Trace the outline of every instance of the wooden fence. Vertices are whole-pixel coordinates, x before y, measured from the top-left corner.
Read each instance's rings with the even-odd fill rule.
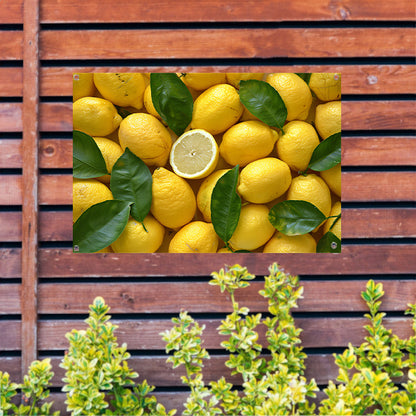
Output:
[[[369,278],[383,282],[386,293],[383,304],[387,325],[403,337],[411,334],[410,320],[402,316],[407,304],[416,300],[415,260],[416,212],[416,178],[415,95],[416,91],[414,1],[398,0],[393,3],[370,0],[329,0],[305,1],[231,0],[225,3],[212,0],[198,0],[180,4],[163,0],[125,0],[122,4],[111,0],[16,0],[0,3],[0,370],[9,371],[13,379],[19,382],[34,358],[51,356],[54,367],[53,392],[58,408],[65,409],[59,362],[67,346],[64,336],[70,329],[82,327],[88,306],[98,294],[111,306],[120,342],[127,342],[132,355],[131,366],[156,387],[157,396],[169,407],[180,407],[185,395],[178,374],[167,365],[159,332],[170,327],[170,318],[184,308],[207,325],[205,347],[217,351],[206,367],[206,379],[216,379],[224,373],[224,358],[215,329],[231,305],[208,282],[210,273],[228,264],[244,264],[252,273],[264,276],[270,263],[277,262],[292,274],[299,274],[306,293],[295,316],[297,324],[304,329],[301,340],[309,355],[307,375],[323,385],[337,376],[331,353],[349,344],[362,342],[365,304],[359,296]],[[266,254],[179,255],[72,254],[72,73],[101,71],[240,72],[342,72],[342,203],[342,254]],[[265,311],[265,304],[258,295],[261,279],[239,297],[254,311]]]

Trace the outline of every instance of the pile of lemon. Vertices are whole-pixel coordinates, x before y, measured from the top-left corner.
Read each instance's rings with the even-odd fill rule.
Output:
[[[341,164],[326,171],[305,173],[313,151],[320,142],[341,130],[341,74],[314,73],[307,84],[298,74],[286,73],[259,74],[255,73],[196,73],[178,74],[190,91],[194,100],[192,120],[184,134],[178,138],[161,119],[152,102],[149,74],[133,73],[74,74],[73,130],[79,130],[93,137],[105,160],[108,172],[127,147],[148,166],[152,174],[152,203],[150,212],[142,224],[131,218],[119,238],[101,252],[139,253],[160,252],[221,253],[230,251],[218,237],[211,222],[211,195],[218,178],[238,164],[240,169],[237,191],[243,203],[238,224],[229,244],[232,249],[271,253],[295,253],[316,252],[317,241],[330,227],[334,219],[329,219],[310,234],[287,236],[277,231],[268,219],[269,209],[279,202],[286,200],[303,200],[313,203],[326,217],[341,213]],[[268,126],[251,114],[240,101],[238,92],[240,80],[264,80],[278,91],[286,106],[288,114],[283,131]],[[110,175],[93,179],[73,179],[73,217],[74,223],[83,212],[96,203],[113,199],[109,186]],[[341,239],[341,220],[330,230]]]

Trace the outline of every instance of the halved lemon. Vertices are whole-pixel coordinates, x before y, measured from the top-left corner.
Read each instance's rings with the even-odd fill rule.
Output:
[[[219,152],[217,144],[213,136],[208,132],[202,129],[194,129],[186,132],[177,139],[173,145],[170,154],[170,164],[173,170],[177,175],[187,179],[198,179],[206,177],[214,171],[218,162]]]

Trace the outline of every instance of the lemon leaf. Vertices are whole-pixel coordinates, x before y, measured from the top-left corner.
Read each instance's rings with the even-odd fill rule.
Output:
[[[214,229],[219,237],[226,243],[230,240],[237,226],[241,210],[241,200],[236,191],[239,175],[239,165],[236,166],[223,175],[217,182],[213,190],[211,198],[211,218]]]
[[[115,241],[120,235],[124,229],[129,218],[131,202],[115,200],[108,200],[94,205],[89,208],[78,218],[73,227],[73,244],[75,252],[88,253],[96,252],[106,247]]]
[[[73,133],[73,175],[75,178],[84,179],[95,178],[103,175],[108,174],[105,161],[98,146],[91,136],[80,131],[74,130]]]
[[[317,252],[324,253],[340,253],[341,251],[341,242],[339,238],[334,234],[330,231],[328,231],[328,232],[324,234],[318,242],[317,245]]]
[[[181,79],[174,73],[150,73],[150,80],[151,96],[154,107],[161,117],[175,133],[179,136],[183,133],[192,120],[193,104],[193,99],[191,93]]]
[[[316,171],[322,171],[327,170],[342,162],[341,161],[341,131],[332,135],[326,139],[321,142],[314,150],[311,157],[308,167],[309,168]]]
[[[272,207],[269,213],[269,220],[274,227],[279,231],[288,236],[297,235],[302,235],[311,232],[327,218],[316,206],[309,202],[298,200],[287,200],[279,203]]]
[[[301,78],[302,78],[308,85],[312,74],[310,73],[296,73],[296,75],[297,75]]]
[[[240,100],[247,109],[255,116],[269,126],[276,127],[282,129],[287,117],[287,108],[280,95],[271,85],[264,81],[254,80],[242,80],[240,83],[240,87],[239,92]]]
[[[142,160],[130,151],[127,146],[122,156],[115,163],[112,170],[110,182],[110,188],[115,199],[126,201],[133,203],[131,207],[131,216],[137,221],[142,223],[150,210],[152,199],[152,176],[148,167]]]

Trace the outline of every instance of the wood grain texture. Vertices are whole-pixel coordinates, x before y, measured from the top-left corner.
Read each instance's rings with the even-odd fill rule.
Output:
[[[7,61],[14,61],[23,59],[23,32],[18,30],[14,31],[2,30],[0,28],[0,40],[1,38],[0,47],[0,56],[2,60]],[[1,4],[5,3],[4,1],[0,3]],[[7,2],[8,3],[12,2]]]
[[[126,283],[83,283],[81,293],[79,289],[80,285],[75,283],[51,284],[40,284],[39,289],[39,314],[54,314],[64,312],[68,314],[85,313],[97,294],[103,297],[111,308],[111,313],[138,313],[142,314],[163,313],[170,313],[175,314],[180,310],[186,310],[191,313],[232,313],[232,307],[229,296],[221,295],[219,288],[204,282],[189,282]],[[361,292],[365,290],[366,281],[335,281],[310,281],[301,279],[300,285],[304,287],[304,298],[299,300],[297,312],[364,312],[368,309],[361,297]],[[385,294],[383,299],[382,311],[402,311],[406,309],[408,304],[416,302],[416,281],[397,279],[392,281],[387,281],[383,283]],[[242,305],[246,306],[253,312],[267,310],[267,301],[259,295],[259,291],[264,287],[264,282],[252,282],[249,288],[243,291],[236,291],[236,300]]]
[[[416,155],[416,137],[384,137],[344,137],[342,140],[342,166],[413,166]],[[39,168],[72,168],[72,139],[41,139],[39,151]],[[22,168],[22,157],[21,140],[17,139],[0,139],[0,168]]]
[[[115,30],[50,30],[41,33],[40,56],[43,60],[94,59],[100,60],[111,59],[163,59],[238,58],[309,57],[381,57],[383,56],[409,57],[414,55],[415,31],[411,28],[356,28],[262,29],[169,29]]]
[[[295,318],[295,325],[303,330],[300,337],[304,348],[341,347],[346,347],[350,341],[354,345],[361,345],[367,333],[363,327],[368,323],[367,319],[359,317],[337,318],[326,317],[324,318]],[[165,344],[161,338],[160,333],[172,327],[171,321],[154,319],[144,320],[114,320],[113,323],[119,326],[115,333],[120,344],[127,343],[129,349],[138,351],[147,350],[164,350]],[[74,329],[85,329],[86,325],[82,321],[70,320],[49,321],[39,321],[39,351],[64,350],[68,348],[68,342],[64,335]],[[220,319],[198,319],[198,324],[206,326],[203,337],[204,341],[204,347],[208,349],[222,349],[220,343],[227,338],[218,335],[217,328],[222,323]],[[382,321],[386,327],[402,338],[407,338],[412,335],[411,318],[405,317],[401,318],[386,318]],[[265,326],[261,326],[258,331],[260,344],[265,345]]]
[[[175,8],[167,1],[159,0],[149,3],[142,1],[127,0],[123,2],[123,7],[114,7],[114,3],[110,0],[94,0],[82,5],[83,13],[79,14],[79,1],[73,0],[60,1],[57,5],[53,0],[43,0],[41,4],[41,18],[43,23],[52,22],[97,22],[101,23],[110,22],[144,22],[204,22],[208,21],[217,22],[257,22],[302,21],[321,20],[409,20],[414,14],[414,9],[410,0],[401,0],[392,8],[372,0],[361,2],[357,0],[346,0],[342,2],[323,0],[315,1],[312,8],[307,0],[300,0],[289,2],[278,0],[267,1],[263,0],[258,1],[252,0],[242,2],[237,0],[231,0],[219,11],[217,1],[209,1],[199,0],[191,2],[182,8]]]
[[[0,303],[1,307],[0,311],[0,315],[17,314],[21,314],[21,284],[2,284],[0,287]]]
[[[342,76],[342,94],[403,94],[416,93],[416,70],[414,65],[328,65],[277,66],[227,66],[205,67],[168,66],[162,67],[100,67],[45,67],[41,69],[40,87],[42,96],[72,96],[72,74],[87,72],[213,72],[262,72],[266,73],[279,72],[340,72]],[[9,68],[4,68],[4,72],[11,72]],[[0,67],[0,84],[2,71]],[[19,71],[15,68],[14,73]]]
[[[22,346],[21,341],[22,341],[21,336],[21,320],[16,320],[7,319],[3,320],[0,320],[0,333],[8,335],[0,337],[0,351],[4,352],[9,351],[20,351]],[[20,372],[21,368],[18,369]]]
[[[0,97],[21,97],[23,94],[23,69],[19,67],[0,67]],[[2,3],[3,4],[6,2],[0,2],[0,8]]]

